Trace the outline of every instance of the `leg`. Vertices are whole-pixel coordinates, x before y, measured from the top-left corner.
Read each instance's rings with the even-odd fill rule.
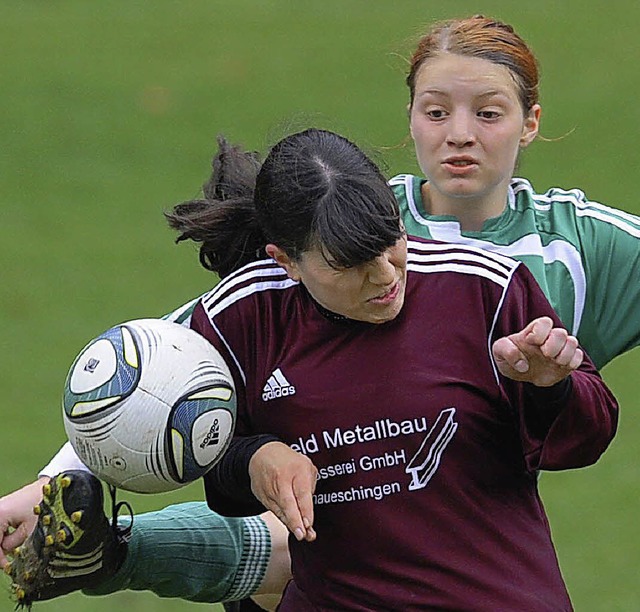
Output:
[[[217,602],[227,599],[241,599],[255,592],[263,581],[268,565],[271,546],[269,532],[261,517],[237,518],[226,518],[214,513],[201,501],[170,506],[159,511],[137,515],[133,523],[126,559],[118,572],[110,579],[101,583],[98,587],[83,591],[91,595],[102,595],[122,590],[149,590],[162,597],[176,597],[194,601]]]
[[[271,514],[243,519],[224,518],[210,511],[204,503],[177,504],[160,511],[136,516],[126,545],[108,525],[102,509],[102,489],[97,480],[86,473],[71,473],[54,478],[51,482],[80,482],[89,487],[91,494],[84,493],[85,518],[81,524],[87,535],[79,533],[55,544],[46,539],[47,533],[65,523],[65,516],[78,518],[71,499],[63,497],[81,485],[77,483],[67,488],[55,487],[48,498],[45,490],[45,509],[39,516],[38,525],[9,570],[14,582],[14,592],[20,601],[28,605],[33,601],[55,597],[82,588],[86,594],[105,594],[126,589],[151,591],[162,597],[179,597],[196,601],[214,602],[241,599],[253,594],[276,594],[276,601],[290,576],[286,529]],[[116,545],[119,552],[118,563],[104,563],[105,557],[98,555],[95,568],[84,566],[82,574],[67,571],[63,580],[59,567],[76,565],[88,543],[95,543],[97,538],[107,552]],[[28,557],[45,580],[47,589],[33,590],[33,571],[25,572],[23,560]],[[51,519],[45,517],[52,514],[54,527],[50,527]],[[261,605],[270,605],[264,599]]]

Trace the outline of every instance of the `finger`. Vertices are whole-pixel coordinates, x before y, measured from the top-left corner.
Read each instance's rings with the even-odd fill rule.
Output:
[[[494,342],[493,347],[493,355],[499,365],[503,364],[516,371],[522,373],[527,372],[529,368],[528,360],[524,354],[512,340],[511,337],[503,337]]]
[[[17,529],[10,534],[6,535],[5,536],[2,542],[2,549],[7,552],[13,551],[16,548],[22,545],[28,536],[28,529],[26,523],[21,523],[17,528]]]
[[[523,331],[524,333],[525,341],[529,344],[536,346],[541,346],[547,339],[553,327],[553,320],[549,317],[539,317],[526,326]]]
[[[582,363],[584,359],[584,353],[582,349],[578,348],[573,356],[569,366],[572,370],[576,370]]]
[[[564,328],[554,328],[550,330],[545,341],[540,345],[540,349],[543,355],[547,358],[557,360],[557,358],[567,345],[569,334]],[[577,348],[577,341],[572,347],[572,342],[569,342],[569,349],[573,351]]]
[[[307,530],[305,540],[309,542],[315,541],[317,537],[317,533],[316,533],[314,528],[310,526]]]
[[[549,350],[556,354],[552,357],[555,363],[560,366],[565,367],[569,366],[578,348],[578,343],[576,338],[572,336],[568,336],[562,339],[562,344],[558,352],[554,346]],[[546,351],[545,350],[546,344],[543,348],[543,355]]]
[[[264,505],[273,512],[294,536],[299,541],[304,539],[306,531],[304,524],[303,518],[299,510],[297,501],[293,493],[291,492],[285,495],[280,494],[275,498],[271,499],[269,503]]]
[[[308,540],[312,532],[315,533],[312,528],[314,520],[314,515],[313,500],[312,496],[313,492],[307,483],[301,483],[296,479],[293,484],[294,493],[297,501],[297,505],[302,519],[304,530],[304,538]]]

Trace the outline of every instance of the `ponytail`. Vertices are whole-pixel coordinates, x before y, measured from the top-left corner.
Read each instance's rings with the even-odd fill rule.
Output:
[[[200,244],[199,259],[202,266],[223,278],[246,264],[266,256],[263,251],[266,241],[258,223],[253,198],[257,175],[261,166],[258,154],[242,151],[239,147],[230,145],[221,135],[217,140],[218,151],[212,161],[212,175],[203,187],[203,198],[187,201],[177,205],[165,216],[170,226],[179,233],[176,242],[191,240]]]

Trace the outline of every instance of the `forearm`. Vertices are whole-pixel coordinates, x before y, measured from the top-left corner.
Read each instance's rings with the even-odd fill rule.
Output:
[[[249,516],[262,513],[266,510],[253,494],[249,472],[249,463],[254,453],[260,448],[269,442],[278,441],[277,437],[270,435],[259,435],[255,436],[236,436],[218,464],[207,473],[204,478],[207,503],[212,510],[226,516]]]
[[[571,374],[570,384],[557,385],[552,388],[534,388],[530,385],[524,385],[521,403],[523,407],[520,413],[520,431],[527,468],[532,471],[569,469],[583,467],[595,463],[606,449],[615,435],[618,417],[618,408],[616,400],[595,369],[588,361],[583,367]]]
[[[618,420],[618,405],[612,394],[597,373],[591,373],[579,370],[572,374],[572,390],[550,426],[539,455],[539,469],[554,470],[584,467],[595,463],[610,444],[616,432]]]

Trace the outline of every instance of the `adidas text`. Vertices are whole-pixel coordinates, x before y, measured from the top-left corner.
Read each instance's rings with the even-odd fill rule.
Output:
[[[271,375],[264,386],[261,400],[266,401],[295,394],[296,390],[294,386],[290,384],[280,369],[278,367]]]
[[[265,401],[295,394],[295,386],[289,386],[287,387],[282,387],[274,389],[270,389],[263,392],[262,397],[263,401]]]

